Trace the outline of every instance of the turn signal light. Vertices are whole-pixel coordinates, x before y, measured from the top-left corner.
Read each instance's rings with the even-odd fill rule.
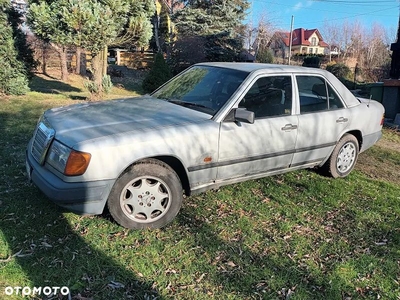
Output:
[[[384,124],[384,115],[382,115],[382,117],[380,125],[383,126]]]
[[[84,174],[89,164],[91,159],[91,155],[90,153],[80,152],[72,150],[68,158],[65,169],[64,174],[68,176],[78,176]]]

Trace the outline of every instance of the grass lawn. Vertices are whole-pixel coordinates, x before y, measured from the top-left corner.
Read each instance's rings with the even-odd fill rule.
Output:
[[[80,77],[73,76],[67,85],[49,77],[37,76],[32,83],[32,91],[25,96],[0,98],[0,299],[68,299],[68,297],[6,295],[6,287],[69,287],[72,299],[345,299],[400,299],[400,134],[385,129],[383,139],[375,146],[361,155],[356,170],[348,178],[335,180],[320,175],[312,170],[305,170],[234,185],[187,198],[177,218],[166,228],[149,231],[131,231],[118,226],[107,216],[85,217],[62,211],[26,180],[24,157],[25,148],[39,116],[45,109],[78,102],[87,97]],[[137,82],[121,82],[118,88],[114,88],[108,98],[123,97],[136,94]]]

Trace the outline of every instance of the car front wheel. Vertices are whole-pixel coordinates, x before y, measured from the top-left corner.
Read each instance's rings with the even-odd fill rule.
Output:
[[[359,145],[358,141],[356,137],[350,134],[345,134],[339,141],[335,147],[330,157],[324,166],[326,170],[333,178],[346,177],[353,169],[357,160],[359,152]]]
[[[148,159],[135,164],[117,180],[112,189],[107,203],[110,213],[116,222],[125,227],[133,229],[159,228],[164,226],[173,220],[179,211],[183,200],[183,195],[182,186],[179,178],[175,171],[166,164],[160,161],[153,159]]]

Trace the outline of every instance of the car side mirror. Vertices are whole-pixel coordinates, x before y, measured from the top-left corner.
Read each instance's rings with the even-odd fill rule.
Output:
[[[236,121],[253,124],[255,119],[255,115],[253,111],[249,111],[245,108],[236,108],[234,112],[234,120]]]

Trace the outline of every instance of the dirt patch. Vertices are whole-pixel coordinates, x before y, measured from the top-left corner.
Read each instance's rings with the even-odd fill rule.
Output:
[[[400,143],[398,142],[391,141],[385,140],[380,140],[376,145],[382,148],[395,151],[398,152],[400,152]]]
[[[370,178],[372,179],[379,180],[387,181],[395,184],[400,185],[400,171],[399,166],[389,161],[383,161],[374,157],[374,156],[368,154],[368,151],[361,153],[357,162],[356,169],[360,171]]]

